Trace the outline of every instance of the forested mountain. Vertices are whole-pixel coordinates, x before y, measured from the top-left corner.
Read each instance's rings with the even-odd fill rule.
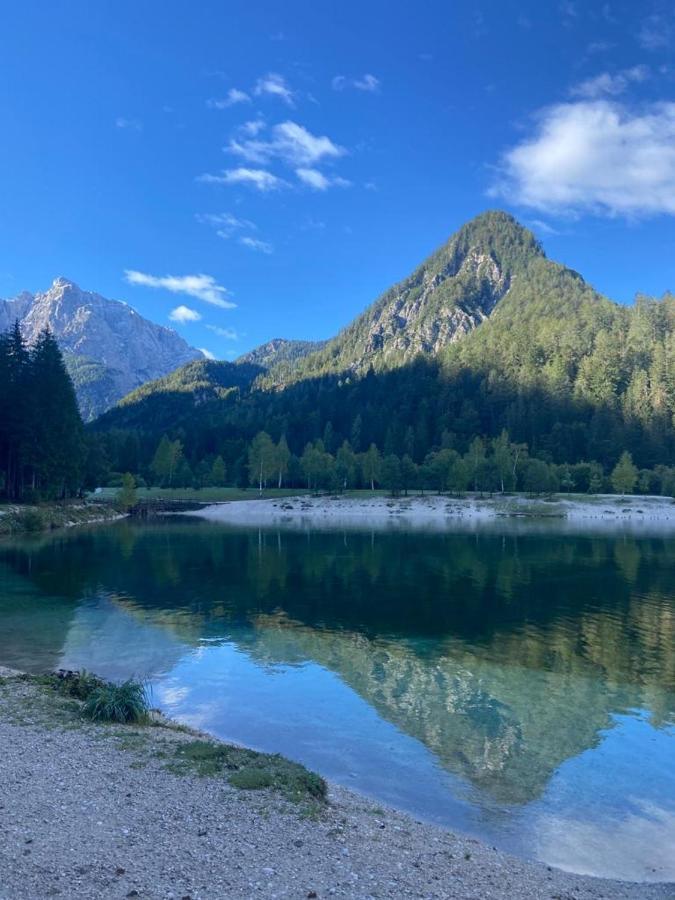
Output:
[[[526,446],[529,456],[555,465],[593,462],[607,474],[626,450],[640,467],[670,466],[675,458],[675,297],[668,294],[658,301],[641,296],[632,307],[621,306],[598,294],[575,272],[548,259],[532,234],[504,212],[489,212],[467,224],[408,278],[387,292],[335,338],[313,353],[257,371],[255,366],[237,381],[230,363],[216,363],[197,372],[188,366],[169,380],[181,388],[169,395],[166,380],[145,386],[99,420],[99,430],[134,430],[142,447],[139,459],[148,458],[162,433],[181,439],[189,464],[220,454],[231,471],[244,468],[247,444],[262,429],[277,441],[284,435],[292,454],[301,455],[309,442],[322,441],[320,453],[335,454],[345,440],[356,454],[374,445],[382,452],[421,465],[431,452],[443,449],[465,455],[476,436],[490,442],[506,430],[511,444]]]
[[[286,369],[290,375],[298,360],[323,348],[325,341],[309,341],[275,338],[259,346],[237,358],[236,363],[252,364],[267,370],[274,368],[282,370]]]
[[[460,340],[488,318],[501,300],[527,278],[528,268],[537,261],[545,260],[543,252],[532,233],[518,225],[512,217],[502,212],[488,212],[467,224],[405,279],[388,290],[360,316],[317,351],[299,360],[292,374],[292,380],[330,373],[364,373],[371,367],[377,370],[399,366],[421,354],[435,354]],[[271,367],[271,377],[276,380],[275,368]]]
[[[139,385],[161,376],[194,359],[202,358],[203,353],[189,346],[175,331],[146,320],[125,303],[107,299],[95,293],[83,290],[67,279],[58,277],[46,292],[32,294],[25,292],[10,300],[0,300],[0,333],[8,331],[15,321],[19,321],[22,333],[29,345],[33,346],[46,328],[56,337],[74,383],[81,411],[85,420],[95,418]]]

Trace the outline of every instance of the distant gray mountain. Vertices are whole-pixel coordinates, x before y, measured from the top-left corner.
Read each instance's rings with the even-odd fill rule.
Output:
[[[193,360],[203,358],[201,351],[191,347],[173,330],[145,319],[124,302],[107,299],[96,293],[81,290],[76,284],[59,276],[46,292],[34,294],[25,291],[12,299],[0,301],[0,332],[5,331],[18,319],[24,338],[32,344],[43,329],[49,328],[58,340],[74,383],[83,417],[87,420],[95,418],[141,384],[160,377]]]

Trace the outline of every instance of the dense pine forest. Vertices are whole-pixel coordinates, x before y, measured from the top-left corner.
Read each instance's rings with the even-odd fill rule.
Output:
[[[82,490],[87,457],[87,443],[72,384],[57,344],[50,332],[43,332],[33,347],[27,347],[22,337],[19,327],[17,323],[8,334],[0,335],[0,493],[6,500],[34,502],[44,499],[64,499]]]

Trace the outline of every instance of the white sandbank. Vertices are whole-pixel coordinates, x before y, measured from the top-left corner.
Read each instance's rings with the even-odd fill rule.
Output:
[[[189,514],[217,522],[255,526],[278,525],[324,527],[339,526],[389,528],[419,528],[437,530],[494,525],[513,524],[572,530],[627,528],[631,530],[675,531],[675,499],[657,496],[594,495],[587,498],[579,495],[557,495],[552,498],[532,498],[521,495],[484,497],[474,495],[459,498],[429,494],[394,498],[382,496],[314,496],[306,494],[293,497],[226,502],[209,505]]]

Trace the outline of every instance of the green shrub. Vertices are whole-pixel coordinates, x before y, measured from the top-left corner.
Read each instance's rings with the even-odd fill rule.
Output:
[[[105,682],[96,676],[83,670],[81,671],[71,671],[61,670],[54,675],[55,681],[55,686],[59,691],[67,696],[80,700],[85,701],[89,698],[94,691],[105,686]]]
[[[130,679],[120,684],[110,683],[103,683],[96,687],[90,692],[85,701],[83,711],[85,715],[95,721],[127,723],[144,723],[148,721],[149,705],[148,696],[145,686],[137,681]]]
[[[44,530],[47,524],[42,514],[38,510],[28,509],[17,515],[16,523],[19,529],[25,532],[32,533],[38,532]]]

